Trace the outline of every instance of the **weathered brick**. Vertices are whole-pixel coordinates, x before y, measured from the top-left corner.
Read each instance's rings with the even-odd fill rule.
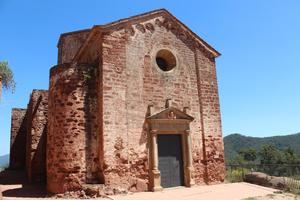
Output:
[[[189,124],[175,124],[171,128],[178,131],[183,131],[184,173],[186,185],[222,182],[224,178],[224,153],[221,126],[221,120],[216,73],[215,58],[220,54],[211,47],[165,10],[158,10],[149,13],[86,30],[62,34],[58,46],[59,51],[58,64],[50,70],[50,80],[48,101],[40,111],[37,105],[37,112],[42,114],[35,117],[29,117],[28,124],[28,136],[31,149],[38,149],[41,138],[41,130],[47,123],[47,143],[44,147],[47,152],[46,166],[48,191],[56,193],[81,189],[85,183],[98,183],[106,185],[102,191],[109,193],[129,190],[134,191],[155,190],[153,170],[155,159],[153,147],[153,135],[158,134],[151,132],[151,124],[147,118],[150,114],[159,113],[169,107],[176,109],[168,114],[162,114],[164,120],[174,120],[180,113],[194,120]],[[38,101],[33,94],[28,109],[30,114]],[[48,105],[48,113],[42,112]],[[185,127],[184,131],[179,128]]]
[[[10,150],[10,162],[9,167],[12,169],[24,169],[25,167],[25,156],[26,150],[25,146],[26,142],[26,135],[27,123],[26,125],[27,120],[26,113],[26,109],[12,108],[11,129]]]
[[[46,143],[47,131],[48,109],[48,90],[33,90],[28,104],[27,111],[27,131],[26,154],[26,169],[29,181],[32,182],[46,182]]]
[[[98,145],[98,113],[99,115],[97,100],[97,86],[94,74],[94,68],[87,65],[60,65],[51,69],[51,74],[49,96],[49,115],[48,124],[47,147],[47,175],[48,187],[49,191],[62,192],[69,190],[79,189],[81,183],[90,183],[99,182]]]
[[[59,41],[57,46],[58,48],[58,64],[72,63],[72,60],[79,49],[86,39],[90,31],[89,29],[86,30],[84,30],[72,32],[66,34],[62,34]]]

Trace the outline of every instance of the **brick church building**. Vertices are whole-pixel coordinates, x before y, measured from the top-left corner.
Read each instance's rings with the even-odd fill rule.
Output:
[[[49,90],[33,90],[27,109],[13,109],[12,116],[10,168],[15,169],[25,168],[30,182],[46,182],[48,191],[55,193],[61,193],[72,190],[78,190],[88,183],[102,185],[106,188],[122,188],[129,191],[157,191],[167,187],[182,186],[190,187],[194,185],[218,183],[224,181],[224,153],[215,60],[220,54],[165,9],[160,9],[107,24],[94,26],[89,29],[61,34],[58,44],[58,64],[50,69]]]

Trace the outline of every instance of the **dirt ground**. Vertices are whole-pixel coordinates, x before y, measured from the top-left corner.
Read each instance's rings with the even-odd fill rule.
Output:
[[[242,200],[300,200],[300,196],[299,195],[295,195],[287,193],[278,194],[276,193],[272,193],[274,194],[269,194],[264,196],[256,197],[249,197]]]
[[[244,199],[249,197],[262,196],[273,194],[276,190],[259,186],[246,183],[231,183],[227,184],[222,184],[206,186],[197,186],[190,188],[181,187],[169,189],[166,189],[161,192],[150,193],[150,192],[139,193],[135,193],[131,195],[120,195],[112,197],[115,200],[142,200],[140,199],[147,200],[164,200],[168,199],[173,200],[205,200],[209,199],[216,200],[239,200]]]
[[[285,193],[281,194],[276,193],[276,190],[247,183],[229,183],[227,184],[222,184],[206,186],[197,186],[190,188],[181,187],[166,189],[160,192],[150,192],[134,193],[123,195],[110,196],[104,199],[117,200],[191,200],[205,200],[209,199],[218,200],[285,200],[300,200],[300,197],[290,194]],[[0,187],[3,193],[3,199],[6,200],[53,200],[54,198],[49,196],[45,190],[43,185],[30,185],[26,180],[24,172],[12,171],[5,171],[0,173]],[[97,198],[102,200],[105,198]]]

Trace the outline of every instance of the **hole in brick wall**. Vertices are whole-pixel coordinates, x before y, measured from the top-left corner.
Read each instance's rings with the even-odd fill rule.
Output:
[[[177,61],[176,63],[176,58],[171,51],[164,49],[160,50],[159,50],[156,55],[156,63],[161,70],[164,71],[169,71],[176,67]]]

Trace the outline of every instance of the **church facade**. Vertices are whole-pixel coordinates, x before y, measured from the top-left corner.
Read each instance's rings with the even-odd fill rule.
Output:
[[[166,10],[160,9],[104,25],[98,25],[88,29],[62,34],[58,43],[58,64],[50,69],[49,91],[33,91],[27,110],[14,109],[12,121],[11,168],[26,168],[30,181],[46,181],[48,192],[59,193],[80,189],[87,184],[100,184],[110,188],[121,188],[131,191],[157,191],[167,187],[183,186],[190,187],[196,184],[210,184],[223,182],[225,174],[224,156],[219,99],[215,60],[220,54]],[[26,149],[29,153],[21,151],[17,143],[26,143]],[[26,157],[22,161],[22,155]]]

